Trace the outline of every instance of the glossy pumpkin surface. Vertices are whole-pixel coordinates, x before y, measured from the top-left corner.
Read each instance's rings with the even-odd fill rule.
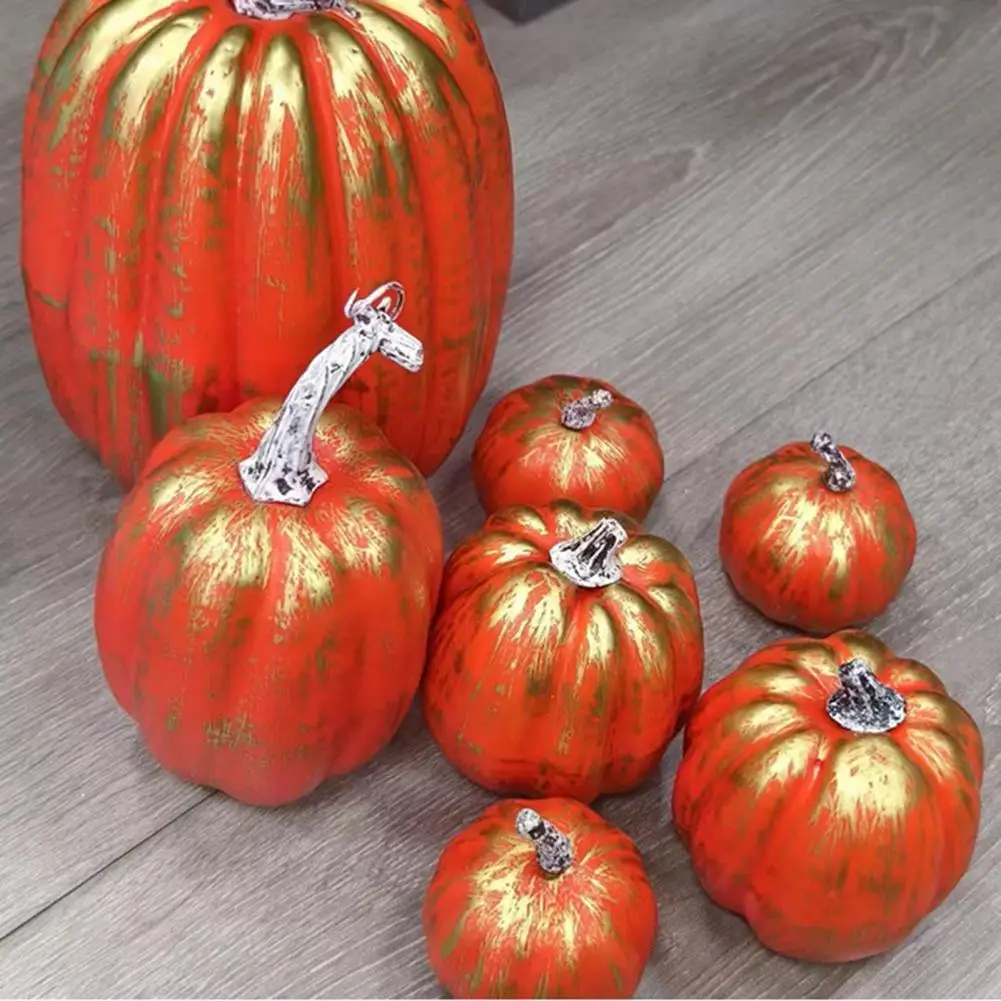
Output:
[[[845,962],[877,954],[900,943],[953,889],[970,863],[979,823],[983,752],[979,731],[968,713],[949,696],[941,680],[926,665],[897,656],[873,635],[849,630],[824,639],[797,638],[765,647],[705,692],[691,716],[673,796],[674,821],[705,891],[721,906],[742,915],[764,945],[787,956],[817,962]],[[906,713],[902,723],[883,733],[853,733],[831,718],[826,703],[839,688],[839,667],[855,657],[865,662],[877,680],[903,697]]]
[[[579,587],[552,564],[549,550],[558,543],[582,537],[609,516],[563,501],[542,508],[512,507],[493,514],[481,530],[456,548],[447,564],[422,692],[424,712],[431,733],[452,765],[474,782],[499,793],[570,796],[587,802],[600,794],[632,790],[653,771],[700,691],[703,667],[703,639],[697,592],[690,565],[675,547],[616,514],[627,538],[617,555],[622,570],[619,582],[603,587]]]
[[[330,477],[305,508],[253,502],[236,471],[238,462],[250,456],[277,413],[277,404],[250,401],[228,415],[204,415],[169,433],[156,447],[147,468],[123,506],[101,562],[96,591],[96,635],[105,676],[116,699],[137,724],[153,756],[170,772],[252,804],[273,805],[299,799],[328,777],[350,771],[372,758],[394,735],[418,688],[441,574],[442,540],[437,509],[418,470],[389,446],[381,432],[353,409],[335,405],[322,416],[314,443],[315,456]]]
[[[827,463],[807,442],[790,444],[751,464],[736,477],[725,495],[719,538],[720,559],[736,591],[768,618],[817,635],[863,624],[882,613],[900,589],[914,561],[917,536],[915,525],[898,483],[888,471],[849,448],[841,449],[857,475],[853,488],[835,493],[826,485]]]
[[[442,984],[455,997],[626,998],[634,994],[656,937],[657,905],[634,842],[581,803],[563,798],[531,801],[506,800],[491,805],[477,820],[454,837],[442,853],[424,901],[423,922],[431,965]],[[518,813],[530,806],[568,838],[574,859],[565,871],[553,877],[540,868],[533,843],[516,831]]]
[[[647,516],[664,479],[664,458],[653,421],[640,406],[603,381],[572,376],[551,376],[508,393],[493,408],[473,450],[473,474],[480,500],[487,512],[518,504],[538,506],[566,498],[587,507],[612,509],[640,521]],[[591,407],[593,423],[579,430],[566,426],[562,417],[567,406],[586,404],[597,393],[607,393],[607,405]]]
[[[312,356],[329,341],[349,292],[392,279],[420,292],[408,305],[408,325],[427,350],[427,365],[416,377],[379,358],[354,378],[338,399],[365,412],[426,475],[440,464],[458,439],[488,376],[500,327],[512,252],[513,193],[509,137],[500,93],[466,0],[356,0],[357,20],[336,11],[297,14],[285,20],[258,20],[236,14],[229,0],[64,0],[42,49],[28,99],[23,146],[22,263],[33,334],[49,391],[63,419],[123,482],[129,485],[155,442],[171,427],[200,412],[227,411],[248,398],[284,395]]]

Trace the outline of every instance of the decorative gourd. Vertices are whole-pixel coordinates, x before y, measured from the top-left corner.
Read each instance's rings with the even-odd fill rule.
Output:
[[[442,853],[425,899],[423,921],[431,967],[447,991],[457,998],[628,998],[635,992],[656,938],[657,906],[634,842],[583,804],[567,799],[532,801],[505,800],[491,805],[476,821],[453,838]]]
[[[493,408],[473,450],[473,476],[481,502],[488,513],[512,505],[541,506],[560,499],[570,499],[586,507],[613,509],[640,521],[648,514],[664,479],[664,460],[654,424],[645,410],[605,382],[573,376],[552,376],[508,393]]]
[[[283,404],[252,400],[231,413],[201,416],[170,432],[157,446],[122,510],[100,564],[95,612],[98,649],[109,686],[120,705],[135,719],[152,755],[167,769],[192,782],[217,788],[247,803],[273,806],[302,797],[327,778],[359,767],[389,742],[410,706],[420,680],[441,575],[443,544],[438,511],[419,471],[390,447],[382,433],[352,407],[323,407],[349,376],[376,351],[410,372],[421,367],[421,343],[396,324],[403,290],[391,284],[346,307],[352,326],[314,359]]]
[[[408,306],[408,324],[427,349],[427,363],[419,376],[407,377],[382,358],[354,377],[339,396],[381,426],[392,444],[429,475],[453,448],[488,377],[500,327],[512,252],[513,194],[509,136],[500,92],[466,0],[64,0],[42,49],[29,96],[23,141],[22,261],[31,325],[47,385],[61,417],[123,482],[130,485],[154,443],[172,427],[198,413],[230,410],[245,399],[285,395],[313,356],[332,339],[341,305],[353,287],[371,287],[390,270],[421,293]]]
[[[916,527],[898,484],[889,472],[851,449],[837,447],[828,433],[817,433],[809,443],[792,443],[751,464],[736,477],[725,495],[718,547],[722,563],[736,591],[767,617],[809,633],[826,634],[845,627],[861,625],[882,613],[898,592],[913,563],[916,546]]]
[[[631,791],[653,771],[698,695],[703,671],[703,637],[696,586],[689,563],[672,544],[643,532],[635,522],[605,511],[590,511],[563,500],[541,508],[511,507],[491,515],[482,530],[457,547],[448,561],[422,690],[424,713],[431,733],[447,758],[462,774],[488,789],[501,793],[568,796],[587,802],[600,794]]]
[[[673,795],[674,822],[705,890],[718,905],[743,915],[762,944],[789,957],[816,962],[846,962],[877,954],[900,943],[953,889],[970,863],[979,823],[983,749],[976,724],[926,665],[898,657],[874,635],[848,630],[824,639],[796,638],[765,647],[704,693],[691,717]]]

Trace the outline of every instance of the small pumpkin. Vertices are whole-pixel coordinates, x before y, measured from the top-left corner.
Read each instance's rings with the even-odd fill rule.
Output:
[[[447,991],[455,997],[554,998],[628,998],[634,994],[654,945],[657,926],[657,905],[637,850],[631,839],[581,803],[566,798],[537,801],[506,800],[494,804],[449,842],[440,858],[425,898],[423,924],[431,967]]]
[[[106,679],[116,699],[137,724],[152,754],[168,771],[251,804],[276,805],[300,798],[327,778],[361,766],[391,739],[417,691],[441,575],[443,544],[437,508],[416,466],[392,449],[379,429],[351,407],[323,407],[360,365],[375,352],[411,371],[421,367],[421,343],[396,324],[403,290],[392,284],[347,305],[352,326],[313,360],[283,404],[254,400],[227,414],[203,415],[172,431],[158,444],[132,493],[126,498],[101,561],[95,600],[97,644]]]
[[[882,613],[899,591],[914,561],[917,537],[915,524],[897,481],[885,469],[851,449],[837,447],[829,434],[817,433],[809,443],[792,443],[751,464],[736,477],[725,495],[719,539],[720,559],[736,591],[768,618],[809,633],[824,634],[863,624]]]
[[[606,511],[589,511],[568,500],[541,507],[511,507],[491,515],[481,530],[456,548],[447,564],[422,692],[424,712],[430,732],[449,761],[472,781],[498,793],[569,796],[587,802],[601,794],[631,791],[656,769],[666,747],[699,694],[703,668],[703,636],[696,585],[688,562],[670,542],[645,533],[637,523]]]
[[[742,915],[764,946],[790,957],[814,962],[845,962],[874,955],[897,945],[951,892],[970,863],[978,828],[984,752],[977,726],[932,670],[917,661],[898,657],[878,638],[860,631],[845,631],[824,639],[796,638],[765,647],[705,692],[691,716],[673,792],[673,818],[703,887],[716,904]]]
[[[661,488],[664,476],[664,458],[652,418],[637,404],[604,381],[558,374],[509,392],[494,406],[475,444],[473,455],[473,477],[482,504],[487,513],[512,505],[542,506],[558,499],[570,499],[586,507],[613,509],[641,521],[649,512]]]

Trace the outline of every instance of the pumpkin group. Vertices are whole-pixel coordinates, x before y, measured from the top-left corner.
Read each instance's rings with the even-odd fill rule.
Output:
[[[505,800],[492,805],[475,822],[455,836],[444,849],[428,889],[423,910],[423,922],[430,962],[439,980],[454,997],[628,998],[635,992],[654,943],[657,925],[657,904],[634,843],[583,804],[565,798],[532,801]]]
[[[543,507],[513,507],[494,513],[481,530],[456,548],[447,563],[422,692],[424,713],[430,732],[450,762],[472,781],[499,793],[570,796],[588,802],[603,793],[625,792],[638,786],[655,768],[699,693],[703,668],[703,640],[698,598],[692,571],[682,554],[667,541],[645,533],[635,522],[607,511],[590,511],[566,500]]]
[[[263,396],[284,396],[312,357],[334,337],[340,305],[354,287],[372,287],[389,270],[414,290],[407,323],[428,350],[428,365],[411,378],[380,358],[350,381],[339,401],[359,408],[427,475],[437,468],[457,441],[490,371],[501,321],[512,254],[513,196],[510,143],[501,95],[466,0],[363,0],[325,4],[300,0],[64,0],[40,53],[28,101],[23,137],[22,264],[32,330],[48,389],[61,416],[124,484],[130,484],[156,441],[187,418]]]
[[[829,435],[820,432],[810,441],[790,444],[745,468],[730,485],[724,500],[719,539],[720,560],[736,591],[767,617],[809,633],[821,635],[865,623],[882,613],[898,592],[914,561],[917,529],[897,481],[885,469],[850,448],[838,448]]]
[[[795,638],[762,649],[705,692],[691,716],[673,792],[673,818],[704,889],[719,905],[744,916],[763,945],[790,957],[817,962],[846,962],[877,954],[898,944],[950,893],[970,863],[979,822],[983,748],[976,724],[926,665],[897,656],[873,635],[848,630],[825,639]]]
[[[566,498],[586,507],[614,509],[640,521],[647,516],[661,488],[664,475],[664,458],[653,421],[639,405],[605,382],[573,376],[551,376],[507,393],[493,408],[475,444],[472,462],[473,479],[482,504],[488,513],[512,505],[540,506]]]
[[[122,509],[101,561],[95,600],[96,639],[105,675],[117,702],[135,719],[152,755],[167,769],[190,781],[219,789],[249,804],[274,805],[301,798],[328,777],[350,771],[370,759],[394,735],[418,689],[441,573],[443,543],[437,508],[418,469],[389,445],[381,431],[353,408],[323,406],[348,376],[375,351],[409,370],[420,367],[421,344],[395,324],[398,289],[379,289],[367,300],[348,303],[354,326],[314,360],[285,402],[251,401],[226,414],[203,415],[170,432],[158,445]]]

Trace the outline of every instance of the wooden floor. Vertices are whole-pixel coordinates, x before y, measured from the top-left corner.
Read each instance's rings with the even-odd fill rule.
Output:
[[[668,793],[679,750],[671,748],[660,780],[636,795],[598,803],[603,813],[637,839],[661,902],[661,934],[641,991],[646,996],[997,996],[1001,990],[1001,585],[1001,7],[986,0],[579,0],[519,29],[482,6],[476,8],[509,104],[518,178],[517,262],[504,334],[491,384],[459,449],[433,482],[453,542],[478,523],[465,463],[488,406],[510,387],[556,370],[603,376],[649,407],[658,424],[668,459],[667,481],[651,525],[682,547],[696,568],[705,611],[709,681],[782,632],[739,605],[725,583],[714,549],[721,497],[730,477],[751,458],[823,427],[892,469],[904,486],[921,533],[917,561],[902,595],[874,628],[895,647],[936,666],[982,726],[988,754],[983,823],[972,870],[942,908],[898,952],[861,964],[820,969],[766,954],[739,919],[715,909],[701,894],[669,822]],[[436,996],[441,992],[427,966],[418,915],[424,888],[441,846],[490,799],[452,773],[413,718],[388,752],[358,777],[329,785],[299,807],[263,813],[181,783],[158,771],[103,685],[91,632],[91,583],[121,495],[61,424],[47,399],[27,329],[18,270],[19,127],[27,73],[56,0],[2,0],[0,111],[0,910],[0,994],[8,996]]]

